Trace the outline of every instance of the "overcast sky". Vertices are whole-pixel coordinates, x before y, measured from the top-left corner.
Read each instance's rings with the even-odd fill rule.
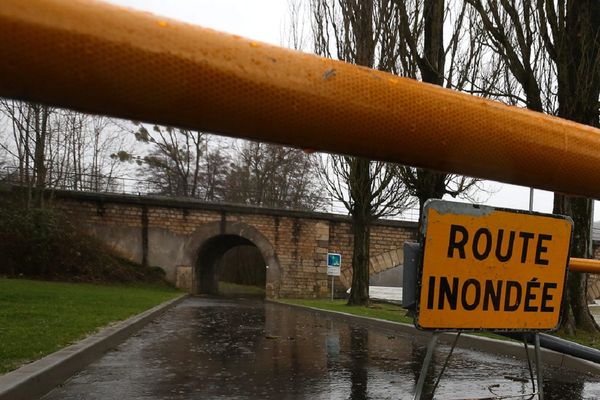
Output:
[[[108,0],[112,3],[145,11],[186,22],[203,26],[273,44],[280,45],[286,41],[282,39],[282,32],[285,25],[288,12],[288,0],[131,0]],[[523,209],[528,209],[529,203],[529,188],[492,182],[487,182],[486,187],[491,193],[479,195],[479,200],[486,204],[494,206]],[[534,210],[548,213],[552,212],[552,193],[540,190],[534,190]],[[596,201],[595,214],[595,220],[600,220],[600,207]]]

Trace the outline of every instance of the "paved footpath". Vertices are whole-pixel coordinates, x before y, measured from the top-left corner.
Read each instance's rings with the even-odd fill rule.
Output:
[[[254,300],[233,300],[190,298],[181,303],[63,385],[47,395],[43,400],[108,399],[126,400],[176,399],[410,399],[425,351],[423,339],[386,330],[370,328],[368,324],[331,319],[320,313]],[[471,350],[457,349],[436,393],[436,398],[445,399],[488,397],[494,393],[507,394],[529,393],[528,372],[524,361],[492,356]],[[600,399],[600,380],[572,372],[547,368],[545,378],[546,399]],[[438,372],[448,350],[448,346],[441,346],[435,355],[434,373]],[[430,378],[428,388],[434,385]]]

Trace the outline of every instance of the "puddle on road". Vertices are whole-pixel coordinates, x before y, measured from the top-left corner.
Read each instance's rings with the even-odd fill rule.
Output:
[[[49,394],[44,400],[71,399],[306,399],[412,399],[414,387],[426,349],[426,343],[422,338],[374,329],[361,324],[329,319],[318,313],[254,300],[228,300],[194,298],[187,300],[76,376],[65,385]],[[528,380],[529,371],[524,361],[457,348],[436,392],[435,399],[460,399],[492,396],[490,390],[499,395],[531,393],[530,383],[518,380]],[[545,399],[600,399],[600,379],[566,370],[545,368]],[[435,365],[429,375],[428,386],[432,386],[449,348],[441,345],[435,355]]]

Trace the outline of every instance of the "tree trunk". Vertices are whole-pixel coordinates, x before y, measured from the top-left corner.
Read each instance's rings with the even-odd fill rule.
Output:
[[[353,247],[352,272],[353,270],[351,292],[348,302],[349,305],[368,305],[369,301],[369,291],[370,227],[372,219],[371,204],[371,180],[370,161],[365,159],[357,158],[352,158],[350,162],[350,177],[349,182],[351,194],[354,201],[353,209],[351,213],[353,224]]]
[[[351,293],[347,305],[369,305],[369,266],[370,226],[372,218],[371,201],[371,189],[370,161],[365,159],[353,157],[349,158],[351,171],[349,180],[350,192],[355,204],[351,212],[353,223],[354,237],[352,267],[353,272],[352,279]],[[374,4],[373,0],[366,0],[361,2],[345,1],[344,6],[351,10],[349,16],[355,38],[355,54],[353,62],[369,68],[373,67],[374,61],[376,44],[374,39],[373,20]]]
[[[561,330],[572,335],[578,329],[589,331],[597,331],[598,327],[588,308],[587,299],[587,273],[569,272],[564,296],[561,325]],[[555,193],[554,198],[554,214],[567,214],[573,218],[574,224],[570,256],[582,258],[592,258],[591,226],[592,218],[592,200],[581,197],[573,197]]]
[[[558,96],[559,102],[558,116],[584,124],[598,127],[598,100],[600,93],[600,4],[595,0],[571,0],[567,2],[565,28],[561,40],[556,43],[557,51]],[[554,212],[571,216],[574,222],[574,229],[570,256],[584,258],[592,258],[592,248],[591,227],[593,216],[591,199],[555,194]],[[587,275],[580,273],[569,273],[561,329],[568,333],[573,334],[578,329],[594,332],[600,330],[589,311],[587,303]]]
[[[424,203],[429,199],[441,199],[446,191],[446,175],[447,174],[425,169],[418,168],[415,170],[417,186],[415,189],[415,194],[419,201],[419,210],[418,231],[420,232],[422,225]]]
[[[353,217],[354,243],[353,247],[352,270],[352,287],[347,305],[369,305],[369,264],[370,254],[369,250],[370,242],[370,222],[365,220],[359,216]]]
[[[444,50],[443,36],[444,32],[444,22],[445,0],[425,0],[423,5],[424,19],[424,48],[423,50],[424,56],[420,61],[420,68],[423,81],[441,86],[443,85],[446,54]]]
[[[423,58],[420,58],[419,65],[422,76],[422,81],[443,87],[444,80],[446,55],[444,49],[444,24],[445,0],[425,0],[423,7],[424,19],[424,39]],[[421,168],[417,168],[415,171],[418,186],[415,194],[419,201],[419,214],[418,229],[421,230],[424,204],[428,199],[433,198],[441,199],[445,192],[445,182],[446,174]]]
[[[43,191],[46,185],[46,172],[45,157],[46,149],[45,151],[48,116],[48,108],[45,106],[35,105],[35,131],[36,139],[34,153],[34,170],[36,175],[35,188],[36,186],[35,197],[35,206],[41,208],[44,206],[44,195]]]

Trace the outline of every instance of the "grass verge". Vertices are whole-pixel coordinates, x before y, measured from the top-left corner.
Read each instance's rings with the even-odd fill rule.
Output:
[[[175,297],[181,293],[173,288],[163,285],[141,285],[137,286],[77,284],[26,280],[22,279],[0,279],[0,374],[17,368],[21,365],[33,361],[75,342],[93,333],[112,322],[122,320]]]
[[[593,333],[577,330],[574,335],[569,335],[561,331],[556,332],[552,333],[552,335],[589,347],[600,350],[600,335],[596,333]]]
[[[278,299],[277,301],[281,303],[298,305],[326,310],[342,312],[354,315],[374,318],[413,325],[413,318],[406,315],[407,311],[400,306],[386,303],[372,303],[369,307],[359,306],[348,306],[345,300],[307,299]],[[567,335],[559,331],[550,334],[569,341],[600,350],[600,334],[579,331],[574,335]],[[492,332],[477,332],[472,334],[505,341],[514,341],[514,340]]]
[[[406,316],[407,311],[400,306],[386,303],[372,303],[369,307],[361,306],[348,306],[346,300],[307,299],[279,299],[276,301],[286,304],[292,304],[299,305],[327,310],[342,312],[359,316],[375,318],[397,322],[411,324],[413,323],[412,317]]]

